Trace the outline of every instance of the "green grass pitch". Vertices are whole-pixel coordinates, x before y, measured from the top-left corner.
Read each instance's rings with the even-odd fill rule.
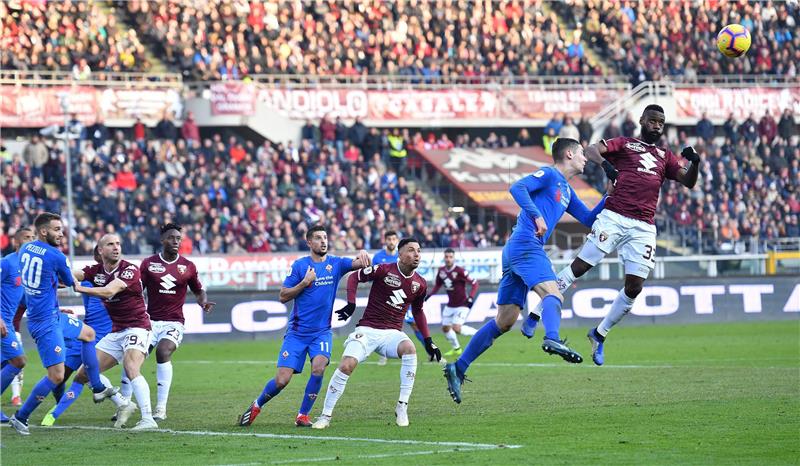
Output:
[[[8,426],[2,427],[2,465],[93,464],[121,465],[132,464],[290,464],[319,463],[389,465],[408,464],[800,464],[800,321],[629,327],[615,329],[606,348],[606,367],[593,367],[583,329],[566,329],[565,333],[588,360],[576,367],[540,351],[540,338],[525,340],[516,329],[503,337],[471,368],[460,406],[451,401],[439,366],[421,360],[409,409],[410,428],[395,427],[393,411],[399,388],[399,361],[377,367],[374,356],[357,369],[336,409],[331,427],[324,431],[295,428],[293,422],[307,379],[308,367],[276,398],[269,403],[251,428],[238,428],[234,422],[274,373],[279,341],[186,344],[174,355],[174,379],[167,418],[160,426],[170,431],[139,433],[111,429],[112,403],[94,405],[86,393],[51,429],[37,426],[53,402],[50,397],[31,417],[31,436],[21,437]],[[25,394],[44,373],[33,351],[26,373]],[[147,360],[145,370],[155,402],[155,361]],[[333,371],[330,367],[311,417],[319,415],[327,381]],[[333,366],[342,352],[341,338],[335,342]],[[3,399],[5,413],[11,414],[8,390]],[[436,340],[445,347],[445,338],[434,332]],[[117,368],[106,375],[118,380]]]

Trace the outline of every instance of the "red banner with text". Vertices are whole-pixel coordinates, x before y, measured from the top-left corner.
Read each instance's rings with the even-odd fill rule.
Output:
[[[704,113],[712,120],[726,120],[731,113],[740,122],[752,113],[757,121],[767,112],[771,113],[777,120],[785,109],[792,109],[795,119],[800,118],[800,87],[787,88],[679,88],[674,91],[678,118],[695,118],[700,119]]]

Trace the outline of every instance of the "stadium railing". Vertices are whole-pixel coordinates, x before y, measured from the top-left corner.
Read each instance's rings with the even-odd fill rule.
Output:
[[[72,73],[67,71],[36,71],[0,70],[0,85],[14,85],[36,87],[62,86],[69,84],[87,86],[112,87],[139,87],[144,86],[152,88],[154,86],[176,88],[183,86],[182,76],[178,73],[108,72],[91,72],[90,79],[82,80],[75,79]]]

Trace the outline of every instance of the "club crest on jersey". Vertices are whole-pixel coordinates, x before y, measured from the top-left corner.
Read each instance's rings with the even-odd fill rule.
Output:
[[[107,282],[107,277],[104,275],[96,275],[93,280],[93,284],[96,286],[100,287],[104,286]]]
[[[414,281],[411,284],[411,289],[412,293],[418,293],[416,292],[420,289],[420,285],[418,282]]]
[[[182,264],[178,264],[180,265],[177,265],[178,272],[181,274],[183,274],[186,272],[187,268],[187,266]]]
[[[150,263],[148,267],[148,271],[154,273],[164,273],[166,270],[162,263]]]
[[[331,264],[327,264],[329,265],[326,265],[325,270],[330,273],[331,271],[332,273],[333,266]]]
[[[640,143],[636,142],[629,142],[625,144],[625,147],[630,150],[636,152],[646,152],[646,148]]]
[[[18,347],[18,342],[15,341],[11,343],[11,347],[15,349]]]
[[[391,287],[395,287],[396,288],[401,286],[401,282],[400,278],[396,275],[391,273],[388,273],[384,279],[384,283],[389,286]]]

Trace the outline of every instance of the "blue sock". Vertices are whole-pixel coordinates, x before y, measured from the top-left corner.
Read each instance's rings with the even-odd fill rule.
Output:
[[[263,390],[261,394],[256,401],[259,407],[263,406],[265,403],[278,394],[283,390],[278,388],[274,378],[268,381]]]
[[[312,374],[310,377],[305,389],[304,397],[300,407],[299,414],[307,415],[311,411],[322,385],[323,375],[316,375]]]
[[[60,402],[64,394],[66,383],[67,382],[62,382],[62,383],[56,386],[52,391],[53,396],[56,402],[56,403]]]
[[[10,364],[7,364],[0,372],[0,384],[1,388],[0,393],[3,393],[8,387],[13,380],[16,375],[22,370]]]
[[[418,339],[423,345],[423,347],[425,343],[423,335],[420,330],[415,330],[415,335]]]
[[[74,381],[69,388],[69,390],[64,393],[52,414],[54,418],[57,418],[73,404],[80,396],[85,385]]]
[[[24,421],[27,421],[30,415],[56,386],[47,376],[44,376],[34,387],[23,405],[16,414],[17,419]]]
[[[542,314],[541,319],[545,329],[545,338],[555,340],[560,340],[559,329],[560,331],[561,313],[562,303],[556,296],[548,295],[542,299]]]
[[[91,341],[92,342],[81,342],[81,359],[90,382],[93,392],[100,392],[106,389],[100,378],[99,365],[96,353],[95,342]]]
[[[494,340],[502,334],[502,333],[495,320],[492,319],[478,330],[469,342],[463,353],[456,362],[456,367],[459,374],[463,376],[472,362],[476,359],[492,345]]]

